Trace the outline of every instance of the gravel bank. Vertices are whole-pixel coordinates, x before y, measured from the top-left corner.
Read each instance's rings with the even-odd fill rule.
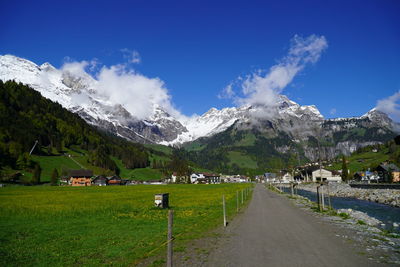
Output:
[[[331,183],[329,186],[330,195],[338,197],[347,197],[354,198],[390,205],[396,207],[400,207],[400,190],[392,189],[369,189],[351,188],[348,184],[340,183]],[[299,184],[297,188],[309,191],[316,192],[317,184]],[[324,190],[325,194],[328,190]]]

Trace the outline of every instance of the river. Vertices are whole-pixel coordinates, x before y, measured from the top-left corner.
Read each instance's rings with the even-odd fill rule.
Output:
[[[400,233],[400,228],[392,226],[394,222],[400,225],[400,208],[396,207],[392,207],[388,205],[353,198],[335,197],[331,197],[331,204],[334,209],[351,209],[360,211],[366,213],[368,216],[373,217],[381,221],[385,224],[377,226],[383,229],[390,230],[395,232]],[[317,201],[317,197],[316,193],[300,189],[296,192],[300,195],[307,198],[315,203]],[[290,188],[282,188],[286,193],[290,193]],[[325,202],[328,206],[328,200],[326,197]]]

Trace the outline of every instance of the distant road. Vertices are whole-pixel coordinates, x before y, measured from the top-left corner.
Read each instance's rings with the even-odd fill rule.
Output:
[[[265,189],[263,185],[257,184],[254,190],[253,198],[246,211],[230,225],[226,229],[227,235],[230,236],[227,240],[223,240],[216,250],[212,251],[206,264],[208,266],[244,266],[248,267],[255,266],[333,266],[337,267],[352,266],[377,266],[377,264],[356,253],[353,248],[342,239],[334,234],[335,227],[328,224],[294,206],[287,198]]]

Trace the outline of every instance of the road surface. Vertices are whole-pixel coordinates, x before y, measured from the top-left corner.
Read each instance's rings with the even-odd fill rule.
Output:
[[[246,211],[231,223],[225,230],[229,238],[222,240],[217,249],[211,250],[206,266],[233,266],[237,267],[244,266],[248,267],[253,266],[333,266],[337,267],[352,266],[376,266],[377,264],[360,255],[342,238],[336,236],[334,226],[322,221],[318,218],[294,206],[292,202],[285,197],[268,190],[261,184],[257,184],[254,190],[252,199]]]

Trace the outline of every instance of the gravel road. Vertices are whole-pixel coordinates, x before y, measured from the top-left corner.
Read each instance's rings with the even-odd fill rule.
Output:
[[[205,265],[210,266],[308,266],[377,266],[377,262],[372,262],[359,254],[346,241],[334,234],[340,232],[334,226],[322,221],[308,213],[294,206],[287,198],[265,189],[263,185],[257,184],[254,190],[252,199],[248,207],[243,214],[239,215],[225,230],[226,238],[221,240],[216,249],[212,250]]]

